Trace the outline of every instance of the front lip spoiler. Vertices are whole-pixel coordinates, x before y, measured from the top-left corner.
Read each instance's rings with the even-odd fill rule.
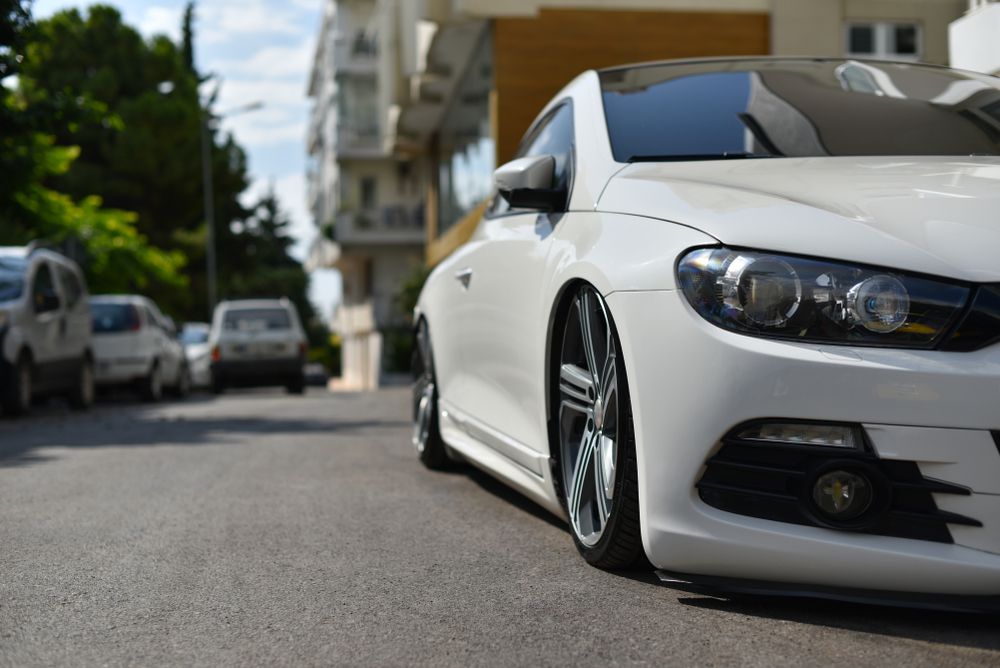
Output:
[[[817,599],[904,608],[967,613],[1000,613],[1000,595],[953,595],[832,587],[816,585],[774,582],[717,576],[685,574],[656,569],[656,575],[664,585],[679,590],[719,598],[753,597]]]

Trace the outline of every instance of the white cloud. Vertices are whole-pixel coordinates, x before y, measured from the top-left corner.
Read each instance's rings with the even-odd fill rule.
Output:
[[[204,5],[198,10],[201,21],[200,39],[208,43],[227,41],[234,36],[261,35],[301,35],[302,30],[297,11],[281,4],[264,0],[226,0]]]
[[[141,34],[147,37],[163,33],[175,41],[179,41],[181,37],[181,26],[183,9],[179,7],[153,5],[145,8],[137,26]]]
[[[283,78],[295,78],[301,81],[306,81],[311,69],[315,46],[313,39],[303,39],[299,44],[291,46],[276,46],[266,47],[258,51],[250,59],[217,61],[209,64],[208,69],[248,77]]]

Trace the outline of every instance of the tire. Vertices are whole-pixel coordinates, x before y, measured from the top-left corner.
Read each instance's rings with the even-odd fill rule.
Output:
[[[76,385],[69,393],[68,398],[71,407],[78,410],[85,410],[91,407],[94,402],[96,392],[93,365],[93,360],[88,356],[82,360],[78,374]]]
[[[0,399],[4,412],[10,416],[21,416],[30,412],[33,393],[33,371],[30,358],[26,353],[21,353],[13,367],[10,381],[3,389]]]
[[[157,402],[161,400],[163,395],[163,387],[161,367],[155,360],[148,375],[140,381],[140,395],[143,400],[149,402]]]
[[[192,383],[190,370],[187,364],[183,364],[179,370],[177,382],[171,389],[171,394],[176,397],[182,399],[190,396]]]
[[[418,454],[418,458],[429,470],[446,470],[451,468],[452,462],[440,433],[438,402],[438,394],[430,335],[426,320],[421,319],[416,329],[414,351],[411,363],[414,378],[413,393],[413,429],[411,441]]]
[[[641,540],[634,430],[625,369],[620,354],[621,347],[609,312],[601,295],[589,285],[582,285],[573,295],[567,311],[561,320],[563,327],[554,358],[559,363],[554,372],[559,384],[554,390],[554,430],[560,480],[560,496],[570,520],[570,532],[577,548],[588,563],[609,570],[636,568],[647,564]]]
[[[213,374],[211,381],[211,392],[215,395],[222,395],[226,389],[226,385],[224,381]]]
[[[305,379],[303,375],[295,379],[286,385],[286,393],[293,395],[303,395],[305,391]]]

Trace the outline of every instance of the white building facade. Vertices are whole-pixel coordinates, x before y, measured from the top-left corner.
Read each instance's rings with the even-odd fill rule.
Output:
[[[408,320],[398,303],[399,288],[423,263],[425,181],[420,164],[393,155],[394,140],[389,134],[387,119],[391,116],[396,97],[398,57],[396,30],[398,11],[393,0],[327,0],[308,92],[314,103],[307,140],[309,159],[309,206],[322,236],[311,252],[310,263],[313,267],[334,267],[342,273],[343,297],[331,325],[342,341],[342,384],[348,389],[375,389],[386,371],[400,371],[399,355],[391,348],[407,337]]]
[[[1000,3],[993,0],[969,0],[968,12],[950,25],[949,37],[951,64],[956,67],[991,74],[1000,74]],[[994,112],[1000,118],[1000,109]]]

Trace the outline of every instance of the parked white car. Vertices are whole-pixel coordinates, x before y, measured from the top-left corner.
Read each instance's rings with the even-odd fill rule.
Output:
[[[179,339],[184,348],[191,375],[192,387],[209,387],[211,383],[211,346],[209,342],[210,330],[210,324],[201,322],[188,322],[182,326]]]
[[[436,468],[457,457],[476,464],[566,519],[582,557],[600,568],[625,568],[649,560],[665,581],[684,588],[800,595],[970,609],[1000,608],[1000,78],[917,64],[815,58],[706,60],[627,66],[582,74],[556,96],[530,128],[515,159],[494,172],[499,191],[471,240],[434,268],[418,301],[414,442],[422,462]]]
[[[306,337],[295,306],[288,299],[229,300],[219,303],[214,312],[210,338],[212,361],[211,366],[213,391],[220,393],[230,386],[284,386],[289,393],[302,394],[305,388],[304,367],[307,349]]]
[[[190,374],[183,348],[177,339],[176,330],[172,321],[163,315],[153,301],[138,295],[99,295],[90,299],[93,325],[93,344],[96,361],[96,378],[99,386],[131,386],[147,401],[160,401],[165,389],[182,398],[189,393],[191,384]]]
[[[91,344],[90,317],[85,280],[78,266],[60,254],[43,249],[0,247],[0,403],[7,415],[20,415],[29,411],[34,397],[53,394],[65,394],[75,408],[86,408],[92,404],[94,396],[94,365]]]

